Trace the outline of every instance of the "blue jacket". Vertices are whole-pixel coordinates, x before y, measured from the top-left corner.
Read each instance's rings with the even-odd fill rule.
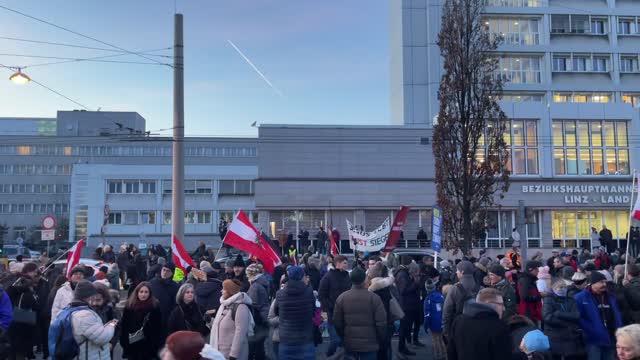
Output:
[[[5,329],[3,330],[8,330],[9,326],[13,320],[13,307],[9,297],[8,296],[5,291],[0,288],[0,328]]]
[[[607,346],[611,347],[615,345],[602,321],[600,313],[597,306],[598,302],[588,288],[575,295],[575,298],[578,310],[580,314],[580,325],[584,333],[585,341],[587,345]],[[621,314],[615,298],[612,294],[607,293],[608,302],[612,306],[615,322],[615,329],[622,327],[622,323]]]
[[[443,329],[443,312],[444,296],[440,292],[436,291],[431,291],[427,296],[424,301],[424,328],[426,333],[430,330],[434,333],[442,333]]]

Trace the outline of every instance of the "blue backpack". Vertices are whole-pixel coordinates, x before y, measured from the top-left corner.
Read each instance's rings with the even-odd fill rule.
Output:
[[[71,315],[76,311],[90,309],[86,306],[80,306],[76,307],[70,307],[60,312],[50,327],[48,341],[49,352],[52,360],[66,360],[78,357],[79,353],[79,346],[74,339],[73,332]]]

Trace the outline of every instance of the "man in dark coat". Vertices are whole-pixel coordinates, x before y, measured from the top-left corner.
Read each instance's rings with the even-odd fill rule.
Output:
[[[127,283],[126,282],[126,278],[127,270],[132,259],[132,258],[129,252],[125,246],[121,246],[120,251],[117,257],[116,262],[120,271],[120,278],[123,284]]]
[[[419,269],[418,265],[411,262],[411,257],[403,257],[401,260],[402,264],[395,274],[396,285],[400,295],[400,304],[405,314],[404,318],[400,322],[400,329],[398,347],[398,353],[412,356],[417,354],[407,349],[406,344],[411,342],[411,328],[415,319],[420,316],[418,308],[420,307],[420,291],[422,287],[420,284]]]
[[[624,294],[626,301],[629,305],[629,309],[631,317],[634,323],[640,323],[640,267],[636,264],[629,264],[628,267],[627,276],[629,281],[624,287]]]
[[[418,242],[418,245],[419,247],[426,246],[426,245],[428,238],[427,234],[422,227],[420,227],[416,237]]]
[[[387,318],[383,303],[379,296],[367,290],[364,286],[366,275],[364,269],[356,268],[351,271],[350,277],[353,287],[339,296],[336,302],[333,320],[337,332],[344,340],[345,358],[364,359],[376,359],[379,344],[386,338]]]
[[[336,350],[340,342],[340,339],[333,324],[333,314],[336,301],[339,296],[344,292],[350,289],[352,284],[348,272],[348,262],[346,257],[339,255],[334,258],[334,265],[335,269],[329,270],[321,280],[319,288],[319,298],[323,311],[327,312],[328,324],[328,329],[330,340],[327,356],[331,356]]]
[[[219,278],[219,274],[212,268],[205,266],[201,271],[204,271],[207,277],[206,281],[200,282],[195,286],[195,299],[198,304],[204,308],[205,312],[208,312],[213,317],[211,310],[217,310],[220,305],[220,300],[222,288],[222,282]]]
[[[192,255],[192,257],[194,260],[199,262],[200,261],[202,257],[206,256],[207,252],[206,250],[206,246],[205,242],[201,240],[199,243],[199,245]]]
[[[241,291],[246,293],[249,289],[250,285],[249,281],[245,273],[245,263],[241,255],[238,254],[233,264],[233,279],[238,280],[241,284]]]
[[[160,276],[161,271],[163,267],[166,263],[166,261],[164,257],[158,257],[155,264],[150,266],[147,273],[147,278],[149,281],[158,276]]]
[[[600,241],[602,245],[606,247],[608,253],[610,253],[614,251],[615,247],[615,245],[613,241],[611,229],[610,231],[605,224],[599,234],[600,236]]]
[[[37,295],[34,291],[34,279],[37,273],[37,264],[30,262],[25,264],[18,278],[6,291],[13,305],[14,309],[19,308],[25,310],[39,312]],[[14,320],[10,325],[8,331],[10,342],[12,346],[12,352],[18,360],[24,358],[26,359],[35,358],[33,352],[33,348],[36,343],[36,325],[24,323],[20,323]]]
[[[471,302],[465,306],[462,314],[453,322],[448,340],[448,360],[455,360],[482,359],[503,360],[512,359],[509,349],[510,339],[508,329],[505,323],[500,320],[504,307],[503,299],[498,289],[486,288],[479,291],[475,302]]]
[[[489,269],[489,278],[491,286],[499,291],[502,295],[505,308],[501,319],[506,320],[517,313],[517,308],[516,295],[515,291],[509,282],[505,278],[506,271],[500,264],[494,264]]]
[[[536,284],[538,272],[538,268],[542,265],[537,261],[533,261],[533,260],[526,263],[525,268],[526,272],[521,275],[518,281],[517,290],[519,295],[520,301],[518,309],[518,313],[527,317],[537,324],[542,320],[542,298],[537,288]]]
[[[476,295],[479,289],[479,285],[475,281],[473,275],[475,268],[471,262],[464,260],[456,264],[456,275],[459,281],[459,282],[450,288],[443,307],[443,334],[445,337],[449,336],[449,331],[455,318],[462,314],[465,303]]]
[[[313,294],[313,290],[303,282],[304,270],[298,266],[292,266],[287,270],[288,276],[288,280],[284,289],[280,290],[276,293],[275,308],[276,315],[279,316],[279,327],[278,325],[280,339],[279,354],[275,354],[277,358],[292,358],[291,354],[304,355],[304,358],[315,357],[315,350],[313,338],[313,324],[312,320],[315,309],[315,298]]]
[[[47,358],[49,354],[48,349],[48,334],[50,323],[50,309],[47,309],[48,296],[50,291],[50,287],[48,281],[41,276],[40,270],[38,270],[33,278],[34,286],[34,291],[37,297],[37,301],[39,310],[37,315],[38,347],[42,349],[45,358]]]
[[[173,281],[173,277],[175,269],[175,265],[170,262],[164,265],[161,271],[161,274],[150,281],[152,294],[158,301],[160,310],[163,317],[163,327],[166,327],[168,318],[172,311],[176,305],[176,296],[179,288],[178,284]]]

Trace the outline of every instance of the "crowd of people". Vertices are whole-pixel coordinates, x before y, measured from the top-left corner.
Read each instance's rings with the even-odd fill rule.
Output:
[[[197,266],[178,270],[162,247],[153,246],[145,256],[133,246],[123,246],[117,255],[108,244],[95,250],[96,265],[79,264],[67,274],[47,260],[13,263],[0,275],[0,358],[33,359],[40,352],[44,358],[65,359],[70,354],[80,359],[113,359],[115,346],[121,346],[123,359],[222,359],[315,359],[321,342],[329,359],[408,359],[416,357],[417,350],[426,346],[420,334],[425,332],[430,338],[433,359],[620,359],[640,359],[640,266],[633,258],[625,268],[625,253],[598,248],[592,250],[555,251],[548,259],[538,253],[524,262],[517,247],[494,259],[483,253],[437,264],[432,256],[396,258],[394,254],[368,254],[351,260],[343,256],[322,255],[310,249],[301,256],[284,256],[271,275],[258,260],[235,257],[216,263],[214,253],[202,242],[191,255]],[[397,346],[391,341],[397,335]]]

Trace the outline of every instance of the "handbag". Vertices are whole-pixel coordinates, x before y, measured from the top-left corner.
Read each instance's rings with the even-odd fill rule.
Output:
[[[404,318],[405,314],[396,298],[392,296],[389,303],[389,308],[391,315],[392,322],[393,321],[400,320]]]
[[[139,329],[133,333],[128,333],[129,344],[133,344],[141,341],[145,339],[144,332],[144,328],[147,322],[149,317],[149,312],[144,318],[143,323],[140,329]]]
[[[13,308],[13,322],[22,324],[31,325],[36,325],[36,312],[32,310],[22,309],[21,304],[24,294],[25,293],[21,294],[18,306]]]

